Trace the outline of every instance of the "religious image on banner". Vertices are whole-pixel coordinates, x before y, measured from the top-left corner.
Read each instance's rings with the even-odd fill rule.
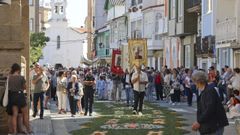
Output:
[[[117,49],[115,50],[113,50],[112,55],[112,64],[111,71],[115,74],[123,74],[122,63],[121,50]]]
[[[129,59],[130,65],[131,67],[136,66],[140,66],[142,65],[147,66],[147,40],[145,39],[132,39],[134,40],[129,40],[128,45],[129,43]]]

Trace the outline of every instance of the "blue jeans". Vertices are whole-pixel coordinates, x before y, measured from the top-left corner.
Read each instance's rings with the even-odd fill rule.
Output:
[[[147,98],[148,101],[152,101],[153,99],[153,95],[154,87],[153,83],[149,83],[148,87],[147,88],[146,94]]]
[[[127,104],[128,106],[130,101],[131,105],[133,104],[133,91],[131,87],[126,87],[128,88],[125,88],[126,96]]]
[[[40,117],[43,117],[44,112],[44,108],[43,104],[44,100],[44,92],[40,92],[42,93],[34,93],[33,101],[34,107],[34,114],[37,114],[38,110],[37,109],[39,98],[40,100]]]

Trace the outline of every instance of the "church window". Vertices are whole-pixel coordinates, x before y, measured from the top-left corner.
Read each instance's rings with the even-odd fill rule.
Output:
[[[58,13],[58,6],[55,6],[55,13]]]
[[[62,5],[61,7],[61,12],[63,13],[64,12],[63,7]]]
[[[60,36],[58,34],[57,39],[57,49],[60,49]]]

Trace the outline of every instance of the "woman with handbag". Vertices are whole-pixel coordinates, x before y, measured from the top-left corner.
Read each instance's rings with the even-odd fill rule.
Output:
[[[57,82],[57,89],[58,105],[58,110],[59,110],[58,114],[61,114],[63,112],[65,115],[66,113],[66,109],[67,93],[67,89],[66,91],[67,84],[67,80],[65,76],[64,77],[64,72],[62,71],[60,71],[58,75]]]
[[[25,94],[24,96],[24,91],[26,88],[26,81],[23,76],[20,75],[21,71],[21,69],[20,65],[15,63],[15,64],[12,65],[10,74],[8,78],[8,92],[9,90],[8,97],[9,97],[8,102],[7,111],[10,116],[12,116],[11,119],[11,124],[13,132],[13,134],[17,134],[17,120],[19,112],[21,112],[23,117],[23,123],[27,130],[27,133],[32,133],[31,128],[30,130],[29,122],[28,109]]]
[[[76,115],[76,105],[77,99],[78,101],[80,97],[79,96],[79,92],[78,94],[79,88],[79,86],[77,81],[77,77],[76,75],[72,75],[71,77],[71,81],[69,82],[67,87],[69,99],[69,101],[71,112],[71,117],[75,117],[73,116]]]

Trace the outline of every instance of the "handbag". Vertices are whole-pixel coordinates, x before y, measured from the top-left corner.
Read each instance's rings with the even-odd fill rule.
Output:
[[[7,107],[9,99],[8,98],[9,93],[8,86],[9,77],[7,77],[6,87],[5,90],[2,103],[3,107]]]
[[[174,89],[171,89],[170,92],[170,94],[174,94]]]

